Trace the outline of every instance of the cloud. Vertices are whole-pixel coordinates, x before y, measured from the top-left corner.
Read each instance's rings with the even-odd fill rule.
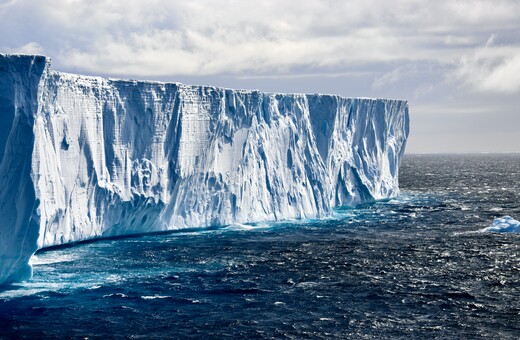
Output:
[[[38,44],[53,58],[56,67],[67,70],[116,75],[149,76],[234,74],[243,76],[284,75],[293,76],[294,72],[327,73],[347,72],[363,65],[382,64],[430,63],[447,64],[459,59],[462,54],[469,55],[490,29],[498,32],[517,29],[520,4],[517,0],[472,0],[427,2],[416,0],[399,0],[388,2],[373,0],[354,0],[284,1],[266,0],[259,2],[236,0],[198,0],[182,1],[152,0],[145,2],[134,0],[53,0],[41,1],[19,0],[9,2],[0,13],[0,30],[13,34],[0,36],[0,46],[10,49],[31,43]],[[397,74],[389,74],[375,82],[376,89],[394,78]]]
[[[404,78],[408,77],[417,73],[418,71],[416,65],[411,64],[409,65],[401,66],[394,69],[382,75],[377,77],[372,84],[372,87],[376,89],[382,88],[393,85],[399,82]]]
[[[9,0],[2,3],[0,3],[0,12],[7,9],[11,6],[15,5],[18,0]]]
[[[481,88],[485,90],[495,91],[507,93],[515,93],[520,94],[520,52],[518,54],[505,60],[496,67],[492,69],[482,83]]]
[[[495,46],[496,35],[491,35],[486,44],[479,48],[474,50],[471,54],[462,56],[460,60],[455,75],[465,85],[479,92],[490,92],[511,94],[514,93],[520,94],[520,46]]]
[[[40,55],[44,54],[44,49],[42,46],[35,42],[29,42],[29,43],[16,47],[8,49],[10,53],[25,54],[33,54]]]

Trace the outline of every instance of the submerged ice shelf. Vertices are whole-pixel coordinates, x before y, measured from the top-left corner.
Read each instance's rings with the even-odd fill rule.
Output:
[[[28,279],[31,275],[30,258],[38,248],[95,238],[174,229],[300,218],[313,218],[331,215],[333,207],[351,205],[395,196],[398,192],[398,168],[409,131],[408,105],[405,101],[380,99],[349,99],[331,95],[280,94],[168,83],[108,79],[62,73],[50,69],[50,60],[42,56],[0,55],[0,182],[0,282]]]

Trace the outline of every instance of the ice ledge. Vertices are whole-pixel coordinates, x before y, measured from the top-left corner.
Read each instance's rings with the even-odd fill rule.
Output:
[[[0,282],[30,278],[29,258],[39,248],[102,237],[227,224],[328,216],[337,205],[352,205],[395,196],[398,192],[398,169],[409,131],[408,104],[401,100],[346,98],[329,95],[307,94],[281,94],[169,83],[111,79],[62,73],[50,69],[50,59],[43,56],[0,55],[0,112],[3,123],[0,127],[0,185],[4,188],[0,194]]]

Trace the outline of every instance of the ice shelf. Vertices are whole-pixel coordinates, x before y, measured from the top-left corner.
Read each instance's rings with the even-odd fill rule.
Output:
[[[357,204],[396,196],[398,192],[398,166],[404,151],[409,129],[408,105],[406,101],[381,99],[350,99],[332,95],[308,94],[282,94],[170,83],[118,80],[62,73],[50,69],[50,60],[44,56],[0,55],[0,283],[28,279],[31,275],[30,257],[40,248],[96,238],[192,227],[202,227],[240,223],[323,217],[331,214],[334,207]]]

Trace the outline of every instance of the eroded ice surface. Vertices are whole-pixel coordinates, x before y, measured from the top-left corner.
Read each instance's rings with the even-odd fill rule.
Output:
[[[398,165],[404,150],[409,129],[408,106],[405,101],[378,99],[348,99],[330,95],[279,94],[167,83],[116,80],[62,73],[50,69],[50,61],[42,56],[20,56],[0,55],[0,163],[0,282],[27,279],[31,274],[29,259],[38,248],[101,237],[184,228],[290,219],[323,217],[331,214],[334,207],[361,203],[396,196],[398,192]]]

